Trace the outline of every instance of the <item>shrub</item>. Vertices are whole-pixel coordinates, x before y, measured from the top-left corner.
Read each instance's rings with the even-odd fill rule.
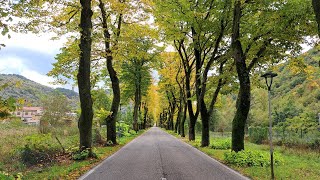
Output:
[[[3,180],[21,180],[22,178],[22,174],[20,173],[13,175],[11,175],[8,173],[0,171],[0,179]]]
[[[57,148],[52,146],[52,143],[50,143],[51,139],[51,134],[33,134],[35,135],[30,135],[25,138],[27,143],[21,150],[21,159],[23,163],[29,166],[30,166],[42,163],[49,163],[53,162],[52,155],[56,153],[57,149]]]
[[[248,129],[249,137],[249,141],[253,143],[260,144],[265,140],[267,140],[268,136],[268,128],[266,127],[262,127],[256,126],[258,127],[249,127]]]
[[[121,122],[117,122],[117,136],[120,137],[126,136],[130,136],[131,134],[129,133],[130,127],[128,124]]]
[[[71,149],[72,159],[75,160],[84,160],[90,158],[98,158],[97,154],[94,153],[94,150],[96,149],[92,148],[93,149],[88,148],[80,150],[76,147],[73,147],[67,150],[70,151]]]
[[[90,150],[88,149],[86,149],[81,151],[79,150],[77,151],[72,154],[72,159],[75,160],[84,160],[88,158],[90,154]]]
[[[212,143],[210,147],[214,149],[222,149],[226,150],[227,149],[231,149],[231,139],[218,139],[216,140]]]
[[[224,155],[224,159],[228,164],[232,164],[243,167],[258,166],[264,167],[265,166],[269,166],[270,164],[269,154],[258,151],[248,151],[245,150],[237,152],[232,151],[230,152],[226,152]],[[274,164],[277,165],[282,164],[283,162],[283,160],[278,154],[274,153]]]

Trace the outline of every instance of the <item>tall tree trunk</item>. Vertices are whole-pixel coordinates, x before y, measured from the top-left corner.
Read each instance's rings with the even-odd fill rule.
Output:
[[[146,129],[147,117],[148,117],[147,113],[148,115],[148,108],[145,104],[144,109],[144,116],[143,129]]]
[[[175,103],[171,103],[173,104],[171,108],[169,116],[170,120],[170,130],[174,130],[174,121],[173,123],[174,118],[174,114],[176,106]]]
[[[179,103],[178,112],[176,120],[175,129],[175,133],[176,133],[180,134],[181,130],[180,132],[180,124],[182,113],[182,102],[180,101]]]
[[[193,112],[193,110],[191,98],[191,94],[190,79],[190,73],[189,76],[186,72],[186,91],[187,103],[189,118],[190,122],[189,123],[189,141],[191,141],[195,140],[195,126],[197,119],[198,113],[196,113],[196,116]]]
[[[83,149],[89,148],[91,153],[92,141],[92,124],[93,112],[92,107],[91,88],[90,77],[91,69],[90,71],[91,65],[91,46],[92,42],[91,35],[92,25],[91,18],[93,13],[91,9],[91,0],[80,0],[82,8],[81,13],[80,28],[81,40],[79,45],[80,51],[79,70],[77,76],[79,92],[81,107],[81,113],[78,125],[80,136],[80,150],[85,150]]]
[[[119,80],[115,71],[113,68],[112,64],[112,60],[109,57],[107,60],[107,65],[109,73],[112,83],[113,95],[113,99],[111,107],[111,115],[110,115],[106,118],[107,124],[107,141],[111,140],[114,143],[112,144],[117,144],[116,137],[116,123],[118,111],[120,103],[120,93]]]
[[[180,127],[181,137],[185,137],[185,130],[184,126],[186,118],[187,112],[187,105],[185,102],[183,110],[183,115],[181,121]]]
[[[171,111],[170,113],[171,108],[170,107],[167,113],[166,112],[167,125],[166,129],[169,130],[170,130],[170,126],[171,124],[170,119],[171,115],[170,117]]]
[[[162,129],[163,127],[163,113],[160,113],[159,120],[159,125]]]
[[[138,122],[139,110],[138,112],[140,103],[139,100],[139,88],[136,88],[135,93],[134,107],[133,122],[133,128],[137,133],[138,129]]]
[[[320,38],[320,1],[318,0],[312,0],[312,3],[316,18],[316,19],[318,26],[318,34]]]
[[[204,101],[205,100],[201,99],[202,102],[201,103],[200,113],[202,122],[202,133],[201,146],[204,147],[209,146],[210,141],[209,132],[209,122],[210,116],[204,103]]]
[[[246,65],[245,59],[240,40],[239,41],[240,35],[240,19],[242,15],[241,8],[241,0],[236,0],[234,10],[233,24],[232,45],[233,53],[233,57],[235,61],[238,78],[240,85],[239,93],[238,94],[236,108],[237,108],[235,116],[232,123],[232,150],[236,152],[240,151],[244,149],[244,131],[250,107],[250,82],[249,71]]]
[[[107,141],[112,141],[113,144],[117,144],[116,137],[116,121],[119,107],[120,103],[120,91],[119,80],[116,72],[114,68],[113,67],[113,58],[110,46],[111,38],[110,34],[108,30],[107,17],[104,3],[100,0],[99,1],[99,7],[101,11],[102,17],[102,25],[104,30],[105,46],[105,51],[107,62],[106,61],[107,68],[112,84],[113,95],[113,99],[111,107],[111,114],[106,118],[107,132]],[[122,18],[122,14],[120,14],[119,17],[118,21],[117,34],[117,38],[119,37],[120,33]]]

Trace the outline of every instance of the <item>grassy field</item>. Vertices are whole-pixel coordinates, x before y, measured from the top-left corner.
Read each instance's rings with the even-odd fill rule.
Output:
[[[301,149],[287,148],[280,146],[275,146],[275,153],[279,154],[283,158],[283,163],[275,166],[275,175],[276,179],[295,179],[316,180],[320,179],[320,156],[319,152],[313,151],[306,149]],[[203,152],[225,164],[241,173],[250,178],[259,180],[264,179],[271,179],[270,172],[270,166],[262,167],[258,166],[246,167],[240,167],[235,165],[227,164],[224,159],[224,155],[226,152],[230,152],[230,150],[222,150],[214,149],[210,147],[200,147],[201,142],[200,135],[196,136],[196,140],[191,142],[188,141],[187,137],[183,138],[171,131],[166,131],[169,133],[197,148]],[[245,142],[245,150],[262,151],[260,152],[269,153],[269,145],[259,145],[248,142]],[[219,137],[215,134],[216,135],[211,134],[210,142],[212,142],[223,139],[230,139],[230,137]]]
[[[97,145],[94,147],[94,151],[98,157],[81,161],[72,160],[72,151],[78,149],[79,140],[78,131],[76,123],[70,126],[65,126],[57,128],[50,135],[44,135],[46,138],[39,138],[39,132],[38,127],[34,126],[25,125],[18,121],[13,121],[9,122],[0,122],[0,179],[12,179],[17,178],[28,179],[76,179],[104,159],[114,153],[127,143],[145,131],[141,131],[136,134],[132,131],[130,135],[124,137],[118,138],[119,145],[107,147]],[[38,163],[30,164],[23,160],[22,152],[25,151],[27,146],[29,146],[40,151],[41,153],[43,148],[47,151],[52,151],[52,153],[47,153],[44,159],[40,159]],[[101,133],[104,137],[105,132],[104,127],[101,131]],[[32,143],[38,145],[34,148]],[[56,138],[57,137],[61,143],[61,146]],[[63,153],[63,148],[65,149],[65,153]]]

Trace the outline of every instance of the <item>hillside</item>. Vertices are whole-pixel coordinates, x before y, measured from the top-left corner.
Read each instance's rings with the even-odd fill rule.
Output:
[[[272,118],[274,121],[274,125],[281,124],[288,121],[288,125],[300,126],[314,123],[318,123],[318,113],[320,113],[320,69],[319,65],[320,51],[316,49],[313,49],[289,61],[278,65],[272,70],[278,74],[274,79],[272,87]],[[252,78],[251,104],[251,108],[248,120],[248,126],[268,126],[268,93],[266,87],[265,80],[259,76],[262,74],[257,73],[255,77]],[[222,127],[231,130],[231,123],[234,116],[237,91],[234,91],[233,93],[222,95],[220,102],[220,107],[216,114],[217,122],[215,122],[219,128]]]
[[[0,86],[1,86],[5,85],[5,89],[4,87],[0,92],[0,96],[4,98],[12,97],[15,98],[22,98],[29,102],[33,105],[38,105],[41,96],[50,93],[54,91],[58,91],[65,95],[70,99],[77,99],[78,95],[78,93],[74,92],[74,91],[62,88],[60,88],[54,89],[40,84],[26,78],[20,75],[12,74],[0,74]]]
[[[303,54],[296,58],[294,58],[287,62],[274,67],[274,71],[279,75],[274,78],[274,82],[272,86],[272,113],[275,125],[279,123],[285,122],[294,118],[300,118],[305,120],[305,125],[307,121],[318,122],[318,113],[320,113],[320,73],[318,64],[320,55],[320,51],[315,48]],[[252,105],[250,113],[249,122],[250,125],[268,125],[268,108],[267,104],[268,100],[266,87],[264,79],[260,78],[260,82],[252,87]]]

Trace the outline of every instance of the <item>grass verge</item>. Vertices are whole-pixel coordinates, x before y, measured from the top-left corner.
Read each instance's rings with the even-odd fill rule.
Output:
[[[320,179],[320,154],[314,151],[297,149],[287,148],[280,146],[275,146],[275,153],[280,154],[284,161],[282,164],[275,166],[275,175],[276,179],[299,179],[316,180]],[[270,166],[262,167],[258,166],[246,167],[242,167],[230,164],[226,164],[224,157],[224,153],[230,152],[230,149],[224,150],[218,149],[214,149],[210,147],[200,147],[201,141],[200,136],[197,136],[195,141],[188,141],[188,137],[181,137],[177,134],[172,131],[165,130],[170,134],[178,138],[205,153],[211,157],[225,164],[231,168],[239,172],[252,179],[263,180],[271,179],[270,172]],[[269,152],[269,145],[259,145],[248,142],[245,142],[245,150],[260,151],[265,153]],[[211,143],[215,141],[218,137],[213,138],[209,138]],[[225,137],[222,139],[226,139]]]
[[[115,146],[109,147],[95,147],[94,150],[98,157],[97,159],[90,159],[79,161],[75,161],[71,160],[42,169],[38,170],[40,171],[34,170],[30,171],[23,174],[23,179],[76,179],[100,163],[105,159],[110,156],[116,152],[126,144],[128,143],[144,132],[146,131],[142,130],[137,133],[130,136],[119,138],[119,144]]]

